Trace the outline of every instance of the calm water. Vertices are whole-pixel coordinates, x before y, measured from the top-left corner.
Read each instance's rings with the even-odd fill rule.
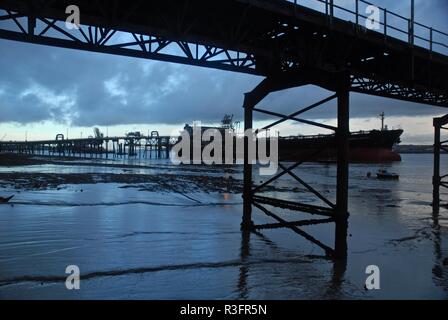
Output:
[[[122,189],[118,184],[69,185],[61,190],[23,191],[0,189],[0,196],[15,192],[14,205],[0,205],[0,298],[131,299],[330,299],[338,298],[351,299],[405,298],[448,299],[448,266],[442,263],[448,258],[448,211],[442,209],[438,218],[434,219],[431,204],[432,155],[403,155],[403,162],[389,165],[389,170],[400,174],[400,181],[380,181],[366,178],[367,171],[374,173],[381,167],[377,165],[351,165],[350,196],[349,256],[345,267],[324,258],[320,249],[288,230],[273,230],[244,237],[239,231],[242,208],[241,195],[209,193],[191,193],[186,196],[167,192],[140,192],[135,189]],[[335,166],[308,163],[296,172],[330,198],[334,197]],[[67,173],[72,172],[121,172],[113,168],[47,165],[4,169],[12,171],[51,172]],[[276,196],[315,203],[314,198],[300,190],[290,191],[296,184],[286,178],[278,182]],[[78,265],[81,271],[81,291],[67,291],[63,279],[67,265]],[[364,287],[366,277],[365,270],[368,265],[378,265],[381,271],[381,290],[367,292]],[[333,224],[303,228],[330,246],[333,242]],[[163,162],[164,169],[131,169],[136,173],[156,174],[162,172],[175,173],[177,169]],[[256,210],[253,219],[258,223],[273,222]],[[441,160],[448,173],[448,156]],[[289,219],[297,219],[297,214],[285,213]],[[218,171],[203,174],[220,175]],[[255,177],[256,183],[264,177]]]

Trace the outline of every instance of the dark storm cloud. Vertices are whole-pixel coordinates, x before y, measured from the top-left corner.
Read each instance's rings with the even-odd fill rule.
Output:
[[[213,120],[220,119],[225,112],[240,112],[241,108],[244,89],[249,90],[257,81],[251,77],[165,63],[128,60],[119,63],[113,62],[115,74],[103,78],[99,81],[97,77],[87,79],[78,86],[82,94],[78,95],[77,103],[79,115],[75,120],[76,125],[132,123],[180,123],[195,120]]]
[[[49,108],[44,104],[33,94],[27,94],[19,98],[15,98],[10,99],[5,94],[1,95],[2,101],[6,101],[14,99],[16,103],[15,105],[11,105],[6,103],[0,102],[1,113],[2,119],[10,119],[15,122],[24,123],[30,122],[41,121],[45,120],[51,117],[51,113]]]
[[[7,41],[0,41],[1,60],[0,93],[2,97],[0,104],[0,117],[2,122],[15,121],[25,123],[47,119],[59,122],[70,120],[72,124],[82,126],[139,123],[180,123],[197,119],[210,120],[220,119],[225,112],[240,112],[244,92],[249,90],[260,80],[256,77],[186,66],[68,50],[31,45]],[[30,90],[35,100],[23,99],[23,94]],[[60,109],[54,107],[57,102]],[[26,109],[27,115],[22,114]]]
[[[241,120],[243,93],[251,90],[262,78],[257,77],[202,68],[98,54],[19,43],[0,40],[0,122],[28,123],[46,120],[77,126],[152,123],[176,124],[198,120],[209,122],[221,119],[224,113],[233,113]],[[423,107],[416,104],[352,94],[352,117],[362,117],[375,115],[385,110],[389,115],[425,115],[440,114],[444,109],[432,107]],[[271,95],[261,104],[285,112],[292,112],[295,107],[303,107],[329,95],[329,93],[315,87],[308,86],[304,88],[289,90]],[[444,0],[416,0],[418,8],[416,15],[422,22],[446,30],[447,24],[448,2]],[[309,114],[313,118],[333,118],[335,114],[335,106],[330,104]],[[407,1],[387,1],[387,8],[404,11],[408,9]],[[384,5],[386,1],[375,1],[380,5]]]

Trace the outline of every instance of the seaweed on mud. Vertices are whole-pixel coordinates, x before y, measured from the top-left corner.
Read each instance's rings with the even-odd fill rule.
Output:
[[[408,236],[396,239],[392,239],[387,242],[392,245],[397,246],[401,244],[406,243],[413,241],[415,241],[419,242],[423,240],[431,239],[432,235],[431,228],[430,226],[425,226],[425,227],[415,230],[413,235]]]
[[[47,173],[11,172],[13,173],[0,173],[0,186],[18,189],[32,190],[59,189],[62,185],[75,184],[117,183],[119,184],[125,184],[119,188],[135,188],[144,191],[160,192],[167,191],[172,191],[180,193],[185,193],[198,191],[207,192],[225,192],[238,193],[242,191],[242,181],[238,180],[221,177],[202,175],[158,174],[140,174],[80,173],[59,174]]]

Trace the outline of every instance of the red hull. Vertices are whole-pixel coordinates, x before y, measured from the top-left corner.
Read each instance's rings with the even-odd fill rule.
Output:
[[[357,147],[349,150],[349,161],[353,163],[377,163],[401,161],[401,157],[398,153],[386,148],[361,148]],[[325,162],[335,162],[337,159],[336,149],[326,149],[322,151],[308,149],[294,154],[290,153],[285,157],[281,157],[281,160],[290,161],[303,161],[312,162],[316,161]]]
[[[361,162],[376,163],[401,161],[401,157],[397,152],[393,151],[393,146],[400,141],[400,137],[404,130],[373,130],[368,132],[352,132],[349,139],[349,158],[350,162]],[[318,135],[314,136],[281,137],[279,140],[279,156],[281,160],[302,161],[326,161],[335,162],[337,157],[336,142],[336,135]]]
[[[350,151],[350,162],[390,162],[401,161],[401,157],[398,153],[386,148],[370,149],[372,148],[357,148]]]

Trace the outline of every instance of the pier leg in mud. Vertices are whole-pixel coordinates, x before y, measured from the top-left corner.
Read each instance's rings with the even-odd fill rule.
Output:
[[[341,86],[337,93],[338,105],[338,126],[336,134],[337,152],[337,193],[336,200],[335,221],[336,225],[335,232],[335,258],[340,259],[345,259],[347,256],[347,240],[348,218],[348,190],[349,168],[349,138],[350,134],[349,127],[349,90],[350,86],[349,81],[349,77],[348,75],[342,78]]]
[[[279,161],[280,172],[258,186],[253,187],[252,174],[252,167],[248,157],[248,147],[247,140],[245,140],[244,177],[244,188],[243,192],[244,204],[243,221],[242,226],[243,230],[260,230],[267,229],[288,228],[300,236],[323,249],[327,255],[333,257],[338,261],[346,261],[347,253],[348,203],[349,153],[349,93],[351,89],[350,75],[346,73],[329,73],[313,69],[303,69],[299,72],[275,74],[266,78],[253,90],[246,94],[244,102],[245,116],[245,129],[252,129],[253,112],[259,112],[280,118],[262,129],[267,130],[284,122],[290,120],[321,128],[335,132],[335,143],[337,147],[337,186],[336,204],[332,202],[302,179],[293,171],[307,160],[298,161],[293,165],[288,167]],[[311,105],[304,107],[289,115],[260,108],[256,105],[272,92],[301,87],[309,84],[316,85],[336,93]],[[325,205],[303,203],[300,198],[294,201],[258,194],[261,189],[277,180],[286,174],[322,201]],[[338,112],[338,127],[336,127],[296,117],[337,98]],[[320,241],[300,227],[325,223],[335,223],[335,240],[333,248]],[[284,210],[302,212],[325,217],[320,219],[311,219],[296,221],[288,221],[279,216]],[[274,219],[277,223],[258,225],[252,224],[252,205],[268,216]],[[279,213],[273,212],[280,209]]]
[[[433,205],[434,209],[438,211],[440,203],[440,147],[441,139],[440,137],[441,131],[439,123],[439,119],[435,118],[434,121],[435,138],[434,139],[434,163],[433,186]]]
[[[247,299],[249,290],[248,281],[249,267],[245,263],[250,255],[250,242],[251,232],[243,230],[241,234],[242,236],[240,250],[240,257],[242,264],[239,269],[238,287],[239,295],[239,299]]]

